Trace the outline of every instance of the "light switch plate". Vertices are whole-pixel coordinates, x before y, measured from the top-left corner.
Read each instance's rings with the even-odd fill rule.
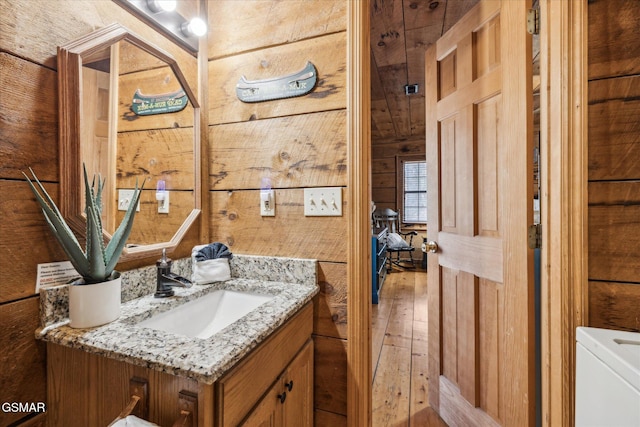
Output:
[[[308,188],[304,189],[304,212],[305,216],[342,216],[342,187],[324,187],[322,188]]]
[[[126,211],[133,198],[134,194],[134,190],[124,189],[120,189],[118,192],[118,211]],[[140,210],[140,205],[139,202],[136,211],[139,212]]]
[[[275,190],[260,190],[260,212],[261,216],[275,216]]]
[[[159,200],[158,203],[158,213],[162,213],[167,214],[169,213],[170,197],[170,192],[165,190],[164,195],[164,201]]]

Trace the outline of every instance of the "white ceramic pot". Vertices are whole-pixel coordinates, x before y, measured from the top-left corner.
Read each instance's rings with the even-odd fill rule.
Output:
[[[109,281],[95,284],[69,284],[69,312],[70,326],[74,328],[87,328],[99,326],[113,321],[120,317],[121,293],[121,280],[120,273],[116,271],[117,277]]]

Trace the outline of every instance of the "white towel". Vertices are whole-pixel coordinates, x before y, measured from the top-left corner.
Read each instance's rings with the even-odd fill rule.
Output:
[[[113,427],[158,427],[158,425],[154,423],[144,420],[133,415],[130,415],[126,417],[119,420],[110,426]]]
[[[203,284],[229,280],[231,277],[229,262],[229,258],[218,258],[201,261],[196,261],[196,255],[198,251],[208,245],[201,245],[199,246],[195,246],[192,251],[192,273],[191,282],[198,284]]]

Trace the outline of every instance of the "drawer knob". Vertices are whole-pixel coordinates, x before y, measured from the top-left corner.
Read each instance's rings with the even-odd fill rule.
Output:
[[[285,383],[285,385],[289,392],[290,391],[291,391],[293,387],[293,380],[291,380],[287,383]]]
[[[278,394],[277,397],[279,398],[280,402],[280,403],[284,403],[286,399],[286,392],[281,393],[283,394]]]

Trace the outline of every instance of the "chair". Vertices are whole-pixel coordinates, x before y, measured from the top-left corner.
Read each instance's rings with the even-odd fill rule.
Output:
[[[389,264],[388,271],[390,271],[393,265],[405,269],[411,269],[415,268],[413,256],[414,249],[412,239],[418,234],[416,231],[404,232],[401,231],[401,223],[399,213],[388,208],[374,211],[372,217],[376,227],[388,227],[388,235],[386,240]]]

